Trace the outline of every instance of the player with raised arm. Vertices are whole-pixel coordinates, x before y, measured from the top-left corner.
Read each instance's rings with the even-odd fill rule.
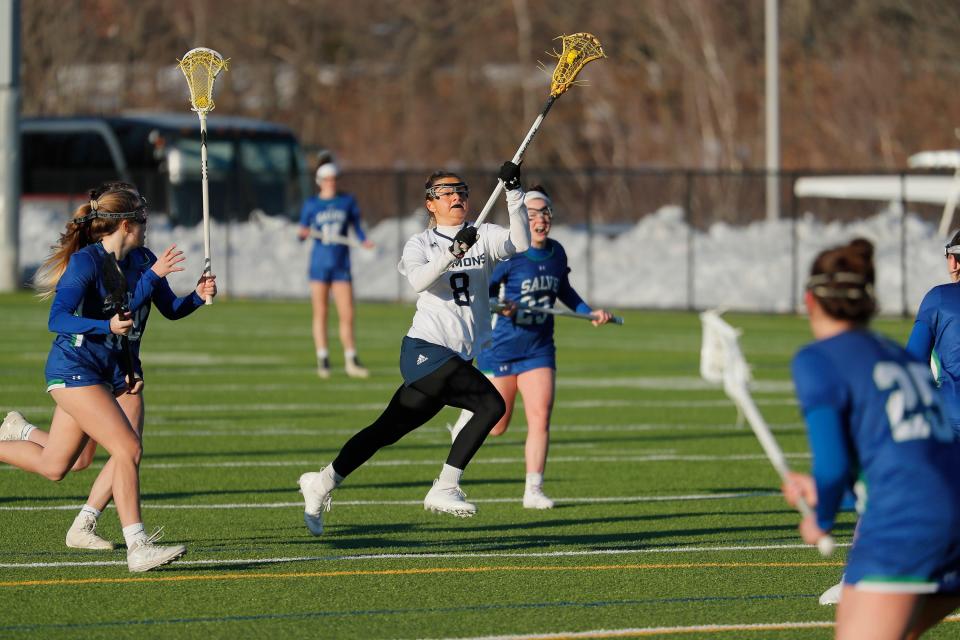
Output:
[[[813,459],[812,475],[790,473],[783,492],[792,505],[800,495],[816,512],[800,522],[800,533],[806,543],[815,545],[832,527],[846,487],[855,487],[863,509],[843,577],[844,585],[836,616],[836,638],[916,638],[960,605],[960,464],[960,444],[946,419],[928,367],[897,344],[869,331],[867,325],[875,312],[873,246],[865,240],[854,240],[848,245],[824,251],[815,259],[804,297],[814,341],[795,355],[792,366],[798,401],[806,423]]]
[[[330,161],[319,165],[315,175],[319,193],[304,202],[301,212],[298,236],[301,240],[314,238],[309,270],[313,318],[312,329],[316,352],[319,378],[330,378],[330,366],[327,336],[328,300],[331,292],[337,309],[340,339],[344,350],[345,371],[349,377],[366,378],[370,374],[357,357],[354,333],[354,306],[349,244],[345,242],[349,229],[353,230],[363,247],[371,248],[375,245],[367,239],[361,226],[360,211],[355,198],[351,194],[337,191],[336,180],[339,172],[336,164]]]
[[[215,276],[203,276],[194,290],[185,296],[177,298],[168,283],[165,275],[182,270],[177,264],[183,261],[182,253],[172,245],[159,258],[143,245],[130,250],[123,271],[128,283],[136,283],[144,276],[151,280],[157,277],[148,297],[142,301],[136,301],[137,307],[130,315],[134,325],[127,337],[130,347],[132,376],[124,359],[118,359],[114,379],[132,378],[132,383],[128,380],[127,393],[118,395],[116,399],[131,425],[136,429],[138,436],[142,436],[146,400],[141,392],[144,378],[140,355],[140,347],[152,305],[156,306],[163,316],[171,320],[178,320],[191,314],[203,305],[206,298],[217,296]],[[112,498],[112,480],[113,464],[109,459],[94,482],[87,500],[67,532],[65,542],[68,547],[84,549],[113,549],[114,544],[95,533],[99,517]],[[0,440],[27,440],[41,446],[47,446],[49,434],[31,424],[18,412],[12,410],[0,426]],[[122,182],[108,182],[91,192],[91,200],[95,201],[108,192],[125,191],[140,197],[137,186]],[[77,471],[87,468],[92,462],[98,443],[91,438],[70,470]],[[58,406],[51,423],[74,420]]]
[[[90,201],[76,210],[52,255],[44,262],[34,281],[41,295],[53,295],[48,326],[56,335],[45,366],[47,389],[58,406],[44,447],[25,439],[0,442],[0,460],[58,482],[72,468],[91,439],[101,444],[111,456],[101,475],[115,500],[127,547],[127,558],[129,571],[146,571],[175,560],[186,552],[184,545],[162,546],[154,544],[157,534],[147,537],[140,513],[139,464],[142,452],[140,437],[127,414],[134,411],[126,396],[137,394],[143,384],[136,371],[128,371],[121,355],[121,336],[130,336],[136,329],[135,321],[114,312],[115,302],[107,300],[107,270],[119,267],[133,293],[128,306],[135,315],[150,297],[160,278],[178,269],[179,255],[173,247],[146,269],[141,263],[146,219],[146,202],[137,192],[120,187],[91,192]]]
[[[304,473],[298,481],[305,500],[304,520],[310,533],[320,535],[323,529],[323,509],[329,509],[331,492],[349,475],[382,448],[393,443],[431,419],[446,405],[472,410],[473,416],[453,443],[445,464],[424,500],[424,509],[465,517],[475,515],[476,505],[467,502],[459,484],[463,472],[491,429],[505,412],[503,399],[488,379],[471,364],[478,345],[490,339],[488,282],[495,263],[527,249],[530,239],[518,165],[508,162],[501,167],[499,178],[505,184],[510,229],[487,223],[478,229],[468,224],[469,188],[458,174],[442,171],[433,173],[425,184],[425,206],[432,220],[428,229],[411,237],[405,245],[398,268],[418,294],[416,314],[401,346],[400,367],[403,382],[378,420],[349,439],[332,463],[321,471]]]
[[[549,428],[555,390],[556,356],[553,316],[526,309],[530,307],[552,309],[558,299],[575,312],[592,315],[594,327],[606,324],[613,316],[604,310],[594,310],[584,302],[570,284],[567,257],[560,243],[548,237],[552,224],[553,204],[544,186],[536,185],[526,192],[524,199],[527,209],[531,238],[531,248],[497,265],[491,278],[490,295],[502,294],[503,310],[494,327],[491,347],[481,350],[477,367],[491,376],[494,385],[504,398],[507,411],[490,433],[495,436],[505,433],[509,425],[518,390],[523,397],[527,423],[527,435],[525,447],[526,477],[523,506],[532,509],[550,509],[555,502],[543,493],[543,478],[549,444]],[[471,417],[469,410],[464,410],[450,432],[454,440]]]

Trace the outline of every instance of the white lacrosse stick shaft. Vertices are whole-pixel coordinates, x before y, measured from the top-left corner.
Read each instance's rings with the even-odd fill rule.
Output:
[[[201,172],[203,227],[204,258],[203,275],[208,276],[212,275],[210,219],[209,208],[208,166],[207,145],[207,114],[203,111],[197,111],[200,122],[201,148]],[[213,301],[211,296],[206,296],[205,305],[212,305]]]
[[[734,384],[729,384],[725,381],[724,387],[727,394],[737,405],[745,416],[767,457],[783,482],[787,481],[790,470],[785,457],[766,422],[760,413],[750,393],[745,387]],[[825,534],[817,543],[817,547],[823,557],[829,557],[835,549],[835,541],[829,534]],[[815,517],[812,508],[800,497],[796,505],[799,512],[804,518]]]
[[[519,165],[527,149],[557,97],[550,96],[541,112],[535,120],[531,128],[512,159],[512,162]],[[503,181],[498,179],[497,185],[484,206],[474,225],[477,229],[488,216],[504,187]]]

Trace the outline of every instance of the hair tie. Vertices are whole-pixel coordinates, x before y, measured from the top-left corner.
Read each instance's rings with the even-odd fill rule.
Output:
[[[98,201],[94,199],[91,199],[89,205],[91,210],[93,211],[97,211],[98,207]]]

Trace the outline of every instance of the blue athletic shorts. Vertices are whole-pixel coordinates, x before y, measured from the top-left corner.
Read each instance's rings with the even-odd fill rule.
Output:
[[[932,540],[921,534],[914,538],[904,535],[890,535],[890,530],[879,532],[875,535],[857,535],[849,553],[843,581],[861,590],[896,593],[939,593],[960,594],[960,542],[946,543]]]
[[[59,350],[55,357],[53,351],[47,361],[44,373],[47,391],[60,388],[67,388],[102,385],[106,386],[115,392],[127,389],[126,380],[119,366],[98,366],[79,357],[72,357],[66,350]]]
[[[556,370],[556,360],[555,355],[545,355],[504,362],[497,362],[486,352],[482,352],[477,361],[477,367],[486,374],[492,374],[497,377],[515,376],[534,369],[545,368]]]
[[[329,284],[333,282],[352,282],[352,277],[350,268],[330,268],[311,265],[309,276],[310,281],[323,282]]]

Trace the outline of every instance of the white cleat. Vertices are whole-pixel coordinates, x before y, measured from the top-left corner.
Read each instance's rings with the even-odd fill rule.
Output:
[[[323,534],[323,511],[330,511],[332,502],[330,491],[325,491],[321,488],[322,476],[321,472],[308,472],[301,475],[298,482],[305,501],[304,520],[307,527],[312,535],[317,536]]]
[[[363,367],[357,358],[352,358],[345,361],[345,371],[348,377],[365,379],[369,377],[369,372],[367,368]]]
[[[424,508],[433,512],[446,513],[463,518],[475,516],[477,509],[475,505],[466,501],[466,495],[458,485],[450,487],[439,487],[436,479],[433,486],[428,492],[424,500]]]
[[[544,494],[541,486],[526,486],[523,498],[523,507],[527,509],[550,509],[554,507],[554,501]]]
[[[318,364],[317,373],[319,378],[324,379],[329,379],[331,374],[330,370],[329,359],[327,358],[318,359]]]
[[[80,512],[76,517],[73,523],[67,532],[65,542],[67,547],[79,549],[104,550],[114,549],[116,545],[96,534],[97,519],[88,513]]]
[[[837,605],[840,601],[843,588],[843,581],[826,590],[819,598],[819,605]]]
[[[145,572],[169,563],[179,558],[185,554],[187,550],[185,545],[162,546],[153,543],[161,537],[161,530],[157,530],[153,535],[141,541],[134,542],[127,552],[128,568],[130,572]]]
[[[0,441],[17,441],[26,440],[25,435],[35,427],[30,423],[17,411],[10,411],[0,425]]]

